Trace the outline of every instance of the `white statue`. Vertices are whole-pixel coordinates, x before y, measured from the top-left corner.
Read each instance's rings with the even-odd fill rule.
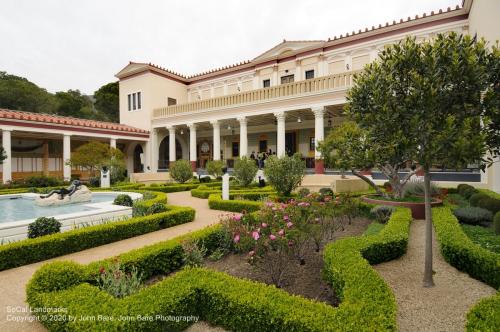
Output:
[[[39,206],[48,206],[63,205],[75,203],[79,203],[86,202],[90,201],[92,197],[92,193],[85,185],[81,185],[80,181],[76,180],[67,188],[64,188],[53,190],[46,195],[41,195],[35,199],[35,203]]]

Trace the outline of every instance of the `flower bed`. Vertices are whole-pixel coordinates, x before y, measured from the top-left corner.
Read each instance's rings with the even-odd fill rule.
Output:
[[[133,218],[123,221],[119,221],[92,226],[32,239],[28,239],[0,246],[0,270],[3,270],[36,262],[74,252],[121,240],[180,224],[189,222],[193,220],[195,213],[194,209],[183,207],[174,207],[170,206],[166,212],[156,214],[142,217]],[[137,203],[148,207],[158,202],[167,203],[166,194],[160,193],[155,193],[155,198]]]
[[[90,330],[123,330],[180,331],[189,326],[191,322],[158,319],[157,317],[176,316],[197,316],[201,319],[233,331],[334,331],[339,330],[374,331],[396,331],[396,306],[394,297],[388,286],[369,265],[398,257],[405,252],[411,218],[409,210],[399,208],[379,235],[341,240],[326,247],[324,256],[326,266],[325,275],[342,296],[343,303],[337,308],[289,294],[282,290],[261,283],[235,278],[222,273],[200,268],[184,270],[136,293],[121,299],[115,298],[91,284],[95,275],[109,260],[84,266],[69,262],[57,262],[44,265],[34,276],[27,288],[28,302],[32,308],[55,307],[67,308],[66,317],[72,317],[105,315],[116,319],[91,321],[62,319],[58,321],[44,319],[43,312],[36,313],[43,324],[51,330],[85,331]],[[147,278],[176,270],[183,264],[183,252],[182,241],[189,239],[200,240],[209,252],[214,252],[219,242],[220,226],[213,226],[201,231],[129,252],[118,257],[128,272],[134,266]],[[139,317],[152,317],[151,321],[138,319],[118,320],[117,317]]]

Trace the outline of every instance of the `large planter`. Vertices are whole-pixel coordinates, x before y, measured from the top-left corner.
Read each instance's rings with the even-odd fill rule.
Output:
[[[391,206],[400,206],[410,208],[412,213],[412,217],[415,219],[425,219],[425,202],[403,202],[391,201],[385,200],[378,198],[380,196],[370,195],[366,195],[361,198],[362,201],[371,204]],[[441,199],[436,198],[432,198],[431,207],[439,206],[443,203]]]

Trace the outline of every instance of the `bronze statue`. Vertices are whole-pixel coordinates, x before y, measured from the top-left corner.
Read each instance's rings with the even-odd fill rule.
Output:
[[[40,198],[43,199],[47,198],[55,194],[58,194],[60,200],[63,200],[65,196],[70,196],[72,195],[80,188],[81,184],[79,180],[74,180],[71,185],[67,188],[62,188],[50,191],[47,195],[40,195]]]

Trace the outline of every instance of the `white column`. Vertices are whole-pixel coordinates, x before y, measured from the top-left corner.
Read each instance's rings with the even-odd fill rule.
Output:
[[[110,140],[110,147],[116,149],[116,138],[113,138],[113,136]]]
[[[71,135],[67,134],[64,134],[63,139],[63,175],[64,181],[70,181],[71,179],[71,166],[67,163],[70,161],[71,157]]]
[[[152,128],[151,133],[150,139],[151,143],[150,145],[151,151],[151,166],[152,172],[158,172],[159,151],[158,140],[158,129],[156,128]]]
[[[246,117],[241,117],[237,119],[239,121],[240,125],[240,157],[246,157],[248,152],[248,147],[247,126],[247,121]]]
[[[196,168],[197,154],[197,138],[196,133],[197,125],[193,123],[188,124],[188,125],[190,133],[190,146],[189,144],[190,150],[190,160],[192,167],[192,168]]]
[[[169,132],[169,164],[176,161],[176,149],[175,130],[175,126],[169,126],[167,128]]]
[[[312,112],[314,113],[315,119],[315,159],[317,160],[321,158],[321,154],[317,149],[319,142],[323,141],[324,139],[324,107],[321,107],[317,108],[312,108]]]
[[[281,157],[285,156],[285,116],[286,118],[285,112],[281,111],[282,112],[278,112],[274,113],[275,116],[277,120],[277,157],[281,158]]]
[[[213,159],[216,160],[220,160],[220,124],[218,120],[214,120],[216,121],[211,121],[211,123],[213,127]]]
[[[3,162],[2,164],[3,170],[3,183],[5,184],[11,181],[12,181],[12,168],[11,145],[11,130],[6,129],[2,129],[2,145],[4,150],[7,157]]]

